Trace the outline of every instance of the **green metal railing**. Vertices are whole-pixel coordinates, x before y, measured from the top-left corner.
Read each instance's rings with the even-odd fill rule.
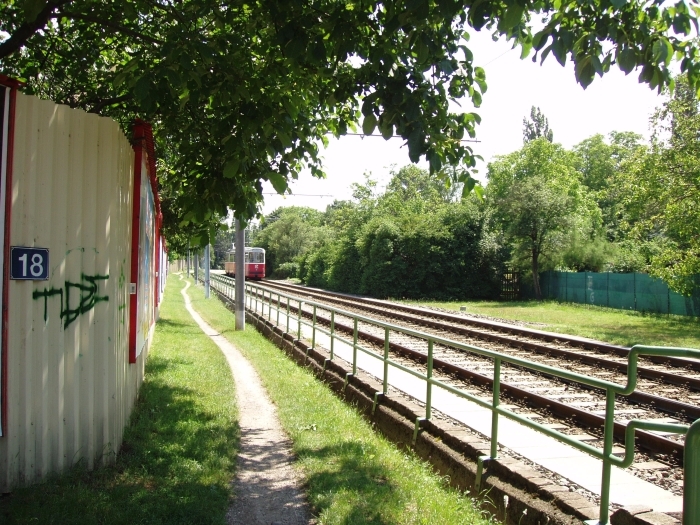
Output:
[[[426,382],[425,417],[416,418],[413,438],[415,443],[422,422],[430,420],[432,407],[432,388],[437,387],[492,411],[490,443],[490,455],[479,458],[476,483],[478,490],[485,464],[498,457],[498,428],[499,416],[503,416],[573,447],[602,461],[601,498],[599,520],[592,522],[601,525],[608,525],[609,519],[611,469],[614,465],[625,469],[633,463],[635,430],[655,431],[686,435],[684,459],[683,525],[700,524],[700,419],[691,425],[660,423],[652,421],[632,420],[626,425],[624,457],[613,456],[614,403],[616,395],[629,395],[635,390],[637,383],[637,365],[640,356],[662,356],[700,359],[700,350],[636,345],[628,354],[627,383],[622,385],[500,353],[449,340],[436,336],[382,322],[360,315],[265,288],[258,284],[246,283],[246,307],[270,320],[275,310],[277,326],[280,325],[280,313],[286,317],[286,332],[290,334],[290,318],[296,317],[296,339],[301,339],[303,324],[311,329],[311,348],[315,348],[318,332],[330,337],[330,357],[325,362],[333,360],[335,342],[340,341],[352,347],[352,371],[346,375],[345,384],[357,373],[358,351],[383,362],[382,392],[375,393],[373,411],[377,405],[379,397],[387,394],[389,369],[397,369]],[[603,449],[597,448],[501,407],[500,400],[501,367],[504,362],[509,364],[603,390],[606,394],[606,406]],[[492,359],[494,366],[491,401],[486,400],[433,378],[433,350],[435,343]],[[423,339],[427,344],[427,370],[423,374],[389,359],[389,336],[392,332]],[[381,355],[358,344],[358,326],[360,322],[384,329],[384,350]],[[232,299],[235,284],[233,279],[220,275],[212,275],[211,282],[214,288]],[[344,339],[336,330],[335,319],[338,314],[353,320],[353,340]],[[327,312],[331,320],[328,330],[318,322],[317,311]],[[311,322],[303,318],[302,309],[304,305],[313,309]],[[293,311],[292,304],[298,305]]]

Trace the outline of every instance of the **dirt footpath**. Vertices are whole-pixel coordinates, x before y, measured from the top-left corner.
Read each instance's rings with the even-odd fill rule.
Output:
[[[182,291],[187,309],[203,331],[219,346],[229,362],[235,381],[241,431],[241,445],[234,488],[235,499],[227,514],[227,520],[230,525],[310,525],[314,523],[304,493],[301,489],[301,477],[294,467],[290,440],[281,428],[275,407],[269,399],[255,370],[239,351],[205,322],[192,308],[187,292],[188,284]]]

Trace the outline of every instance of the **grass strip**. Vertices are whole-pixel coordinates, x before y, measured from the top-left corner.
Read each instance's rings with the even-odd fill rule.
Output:
[[[467,313],[471,313],[524,322],[531,328],[558,333],[585,337],[623,346],[632,346],[636,344],[693,348],[700,348],[700,318],[646,313],[614,309],[603,307],[551,301],[516,301],[510,302],[484,301],[446,302],[422,300],[418,301],[400,301],[409,304],[453,310],[458,310],[465,305]]]
[[[293,442],[293,448],[305,477],[307,496],[317,515],[320,524],[463,524],[478,525],[492,522],[491,518],[483,514],[469,497],[448,487],[446,480],[433,473],[430,466],[408,452],[399,450],[373,430],[354,408],[346,405],[308,371],[299,367],[251,326],[236,333],[234,315],[216,298],[205,300],[201,285],[188,290],[193,306],[207,322],[236,346],[256,368],[266,389],[277,407],[282,424]]]
[[[180,293],[183,283],[174,277],[169,279],[150,355],[146,364],[146,374],[130,424],[125,433],[123,446],[114,464],[90,471],[80,464],[64,476],[56,476],[45,483],[18,490],[0,499],[0,523],[5,524],[170,524],[224,524],[229,503],[240,434],[238,424],[233,380],[226,360],[216,345],[204,335],[186,310]]]

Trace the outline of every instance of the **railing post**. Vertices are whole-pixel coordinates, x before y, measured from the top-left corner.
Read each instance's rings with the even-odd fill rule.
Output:
[[[501,358],[494,358],[494,371],[492,397],[492,415],[491,436],[490,459],[496,459],[498,456],[498,420],[499,416],[497,410],[500,403],[500,382],[501,362]]]
[[[290,298],[286,296],[286,332],[284,333],[289,333],[290,329]]]
[[[609,521],[610,488],[611,480],[611,472],[612,464],[609,458],[612,456],[614,424],[614,410],[615,392],[611,389],[606,389],[606,409],[604,429],[603,459],[599,519],[599,525],[608,525]]]
[[[299,300],[298,315],[298,325],[297,336],[297,340],[301,340],[301,326],[302,312],[302,308],[303,302]]]
[[[315,304],[313,307],[313,311],[312,332],[312,344],[311,348],[315,350],[316,338],[316,331],[317,311],[317,307]]]
[[[431,416],[432,394],[432,385],[431,381],[433,373],[433,349],[434,343],[432,339],[428,339],[428,344],[427,370],[427,374],[426,401],[426,419],[430,420]]]
[[[333,360],[334,356],[334,343],[335,321],[335,312],[333,311],[331,312],[330,331],[330,359]]]
[[[696,420],[690,427],[685,439],[684,459],[683,500],[683,525],[691,525],[700,523],[700,420]]]
[[[384,362],[383,385],[383,394],[386,395],[388,391],[388,359],[390,343],[389,341],[390,337],[390,332],[388,327],[385,327],[384,355],[383,358]]]
[[[276,326],[279,326],[279,320],[280,308],[281,296],[282,295],[278,294],[277,309],[277,315]]]
[[[352,375],[355,376],[357,369],[357,353],[358,331],[358,322],[357,318],[354,318],[353,342],[353,354],[352,371]]]

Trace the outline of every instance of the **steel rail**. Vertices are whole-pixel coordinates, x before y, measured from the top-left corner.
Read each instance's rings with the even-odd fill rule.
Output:
[[[325,291],[287,283],[282,284],[271,281],[263,281],[266,286],[289,290],[294,290],[312,296],[322,297],[327,296],[371,305],[388,307],[405,312],[423,315],[463,324],[469,324],[493,330],[554,343],[566,343],[592,351],[603,351],[626,359],[629,354],[630,348],[577,337],[531,329],[488,320],[471,318],[467,319],[463,317],[445,312],[437,312],[425,309],[382,300]],[[686,368],[700,372],[700,363],[693,360],[675,357],[659,356],[645,356],[651,361],[657,364],[662,364],[678,368]],[[674,383],[682,386],[688,384],[695,389],[700,390],[700,378],[683,378],[684,382]],[[652,369],[646,369],[651,380],[657,378]]]
[[[655,409],[667,412],[671,414],[680,414],[692,420],[700,419],[700,406],[687,403],[640,391],[635,391],[628,396],[629,401],[644,405],[653,405]],[[682,445],[670,440],[660,441],[658,452],[679,454],[678,459],[682,457]],[[569,351],[537,346],[549,355],[583,360],[581,355]],[[446,327],[436,322],[420,320],[420,322],[437,329],[443,329],[464,335],[471,330],[458,327]],[[601,358],[604,368],[606,363],[614,365],[609,367],[622,374],[627,374],[627,364],[608,361]],[[486,336],[486,340],[512,346],[514,341],[501,336]],[[589,420],[584,414],[591,414],[581,410],[581,414],[570,413],[588,425],[595,427],[597,423]],[[415,323],[418,321],[406,316],[392,312],[388,314],[399,319]],[[601,364],[595,356],[588,356],[586,364],[597,366]],[[655,437],[644,438],[643,443],[650,443],[646,448],[653,450],[651,443],[656,443]],[[621,439],[624,435],[624,427],[620,428],[616,427],[615,436]],[[647,370],[653,374],[660,374],[669,375],[671,384],[674,376],[662,372]],[[376,309],[371,309],[372,312],[387,315],[387,312]],[[685,384],[682,377],[675,377],[677,384]],[[643,368],[639,366],[638,370],[639,376],[644,377]],[[534,344],[517,342],[518,345],[529,347]],[[365,338],[373,338],[370,334],[365,334]],[[567,409],[563,408],[560,413],[564,413]],[[517,389],[512,392],[522,391],[521,389]],[[542,374],[547,377],[553,377],[546,374]],[[513,388],[506,386],[506,390]]]

